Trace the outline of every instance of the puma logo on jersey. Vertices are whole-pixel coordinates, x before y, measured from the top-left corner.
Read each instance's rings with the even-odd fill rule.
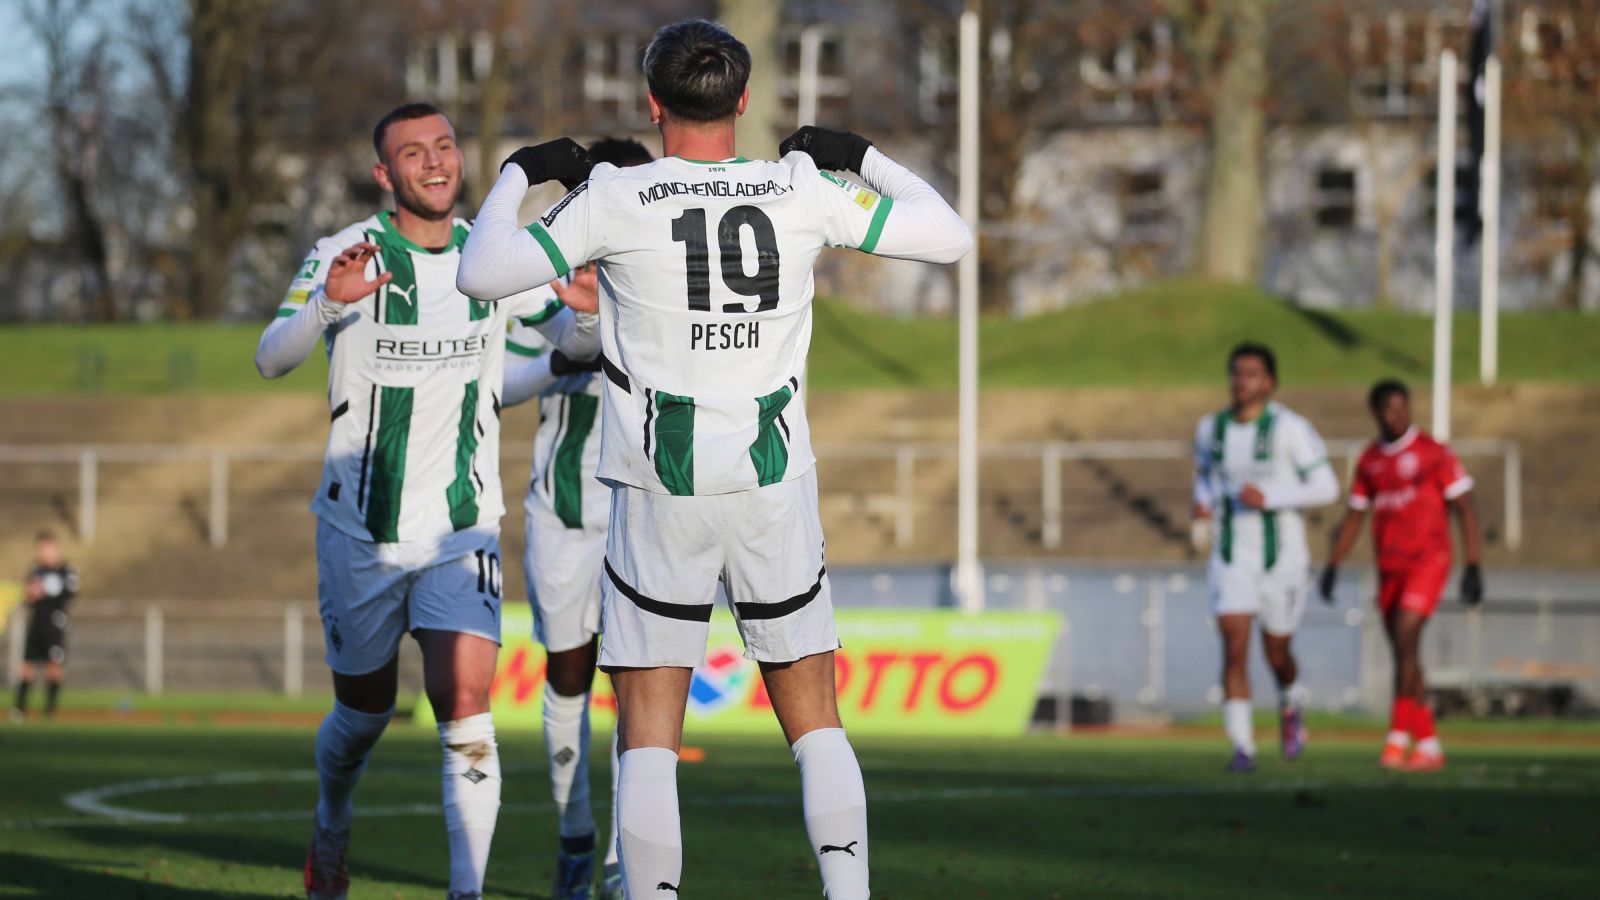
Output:
[[[860,841],[853,841],[848,844],[843,846],[827,845],[822,845],[819,851],[819,855],[824,855],[830,852],[843,852],[852,857],[856,856],[852,848],[857,845]]]

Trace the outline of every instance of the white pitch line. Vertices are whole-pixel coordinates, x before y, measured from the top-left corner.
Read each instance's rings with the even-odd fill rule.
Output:
[[[969,800],[1094,797],[1168,797],[1282,793],[1304,790],[1370,790],[1403,787],[1479,790],[1572,790],[1586,787],[1576,783],[1544,779],[1490,778],[1474,774],[1451,780],[1425,779],[1403,782],[1388,778],[1337,784],[1318,779],[1219,782],[1210,784],[1130,783],[917,789],[871,792],[869,802],[889,804]],[[42,830],[91,827],[216,824],[291,821],[309,818],[309,809],[241,811],[214,813],[155,812],[107,803],[109,799],[143,793],[194,788],[315,781],[317,775],[308,769],[222,773],[132,781],[67,794],[62,801],[85,816],[0,820],[0,830]],[[790,805],[798,803],[797,792],[680,798],[683,805],[710,808]],[[362,819],[441,815],[437,802],[360,807],[358,813]],[[502,813],[544,812],[554,808],[552,803],[503,803]]]

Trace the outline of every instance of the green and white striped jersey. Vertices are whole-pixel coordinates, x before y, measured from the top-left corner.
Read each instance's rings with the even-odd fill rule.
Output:
[[[563,351],[580,358],[592,357],[598,346],[594,316],[577,317],[544,291],[531,291],[495,301],[470,300],[455,289],[457,266],[470,224],[456,219],[450,245],[434,253],[401,235],[387,210],[318,242],[303,264],[258,351],[257,361],[264,374],[280,374],[299,362],[314,344],[313,318],[321,323],[329,355],[330,430],[321,484],[311,507],[317,516],[347,534],[379,543],[432,540],[479,525],[497,524],[504,511],[499,472],[500,398],[508,318],[539,328]],[[366,271],[369,279],[387,271],[393,280],[361,301],[345,305],[327,299],[322,290],[333,258],[363,240],[381,248]],[[307,333],[313,335],[303,348],[297,345]]]
[[[1235,422],[1229,409],[1201,417],[1194,439],[1195,502],[1211,510],[1213,526],[1212,555],[1223,563],[1267,570],[1289,563],[1304,568],[1310,561],[1304,522],[1298,508],[1336,500],[1338,484],[1328,464],[1325,443],[1309,421],[1274,401],[1253,422]],[[1239,501],[1240,492],[1248,483],[1259,487],[1267,500],[1265,510],[1246,509]]]
[[[567,528],[603,530],[608,523],[611,489],[596,478],[602,443],[598,417],[603,393],[597,372],[555,377],[539,396],[539,425],[535,438],[530,484],[524,506],[530,514],[537,503],[552,511]],[[518,321],[513,321],[507,343],[508,382],[512,369],[524,365],[539,365],[533,361],[548,354],[549,343],[537,329]],[[508,406],[518,401],[510,398]]]

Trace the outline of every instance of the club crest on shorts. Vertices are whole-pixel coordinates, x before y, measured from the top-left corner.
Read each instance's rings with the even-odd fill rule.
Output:
[[[697,713],[705,714],[714,712],[742,698],[750,680],[750,666],[737,649],[722,647],[712,651],[705,662],[694,671],[689,694],[689,706]]]

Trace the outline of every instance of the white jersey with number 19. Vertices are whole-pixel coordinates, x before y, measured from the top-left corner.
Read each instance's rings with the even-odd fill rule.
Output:
[[[970,232],[930,187],[874,149],[861,167],[869,189],[817,169],[809,155],[794,151],[779,161],[734,159],[705,163],[672,157],[629,169],[600,164],[581,185],[524,230],[515,228],[515,211],[529,185],[519,166],[505,167],[466,246],[458,284],[473,296],[504,296],[590,260],[599,260],[605,394],[600,478],[610,483],[675,495],[708,495],[741,491],[800,478],[815,465],[801,393],[811,336],[814,263],[823,247],[852,247],[864,252],[937,262],[955,261],[970,245]],[[909,204],[916,214],[895,215],[897,204]]]

